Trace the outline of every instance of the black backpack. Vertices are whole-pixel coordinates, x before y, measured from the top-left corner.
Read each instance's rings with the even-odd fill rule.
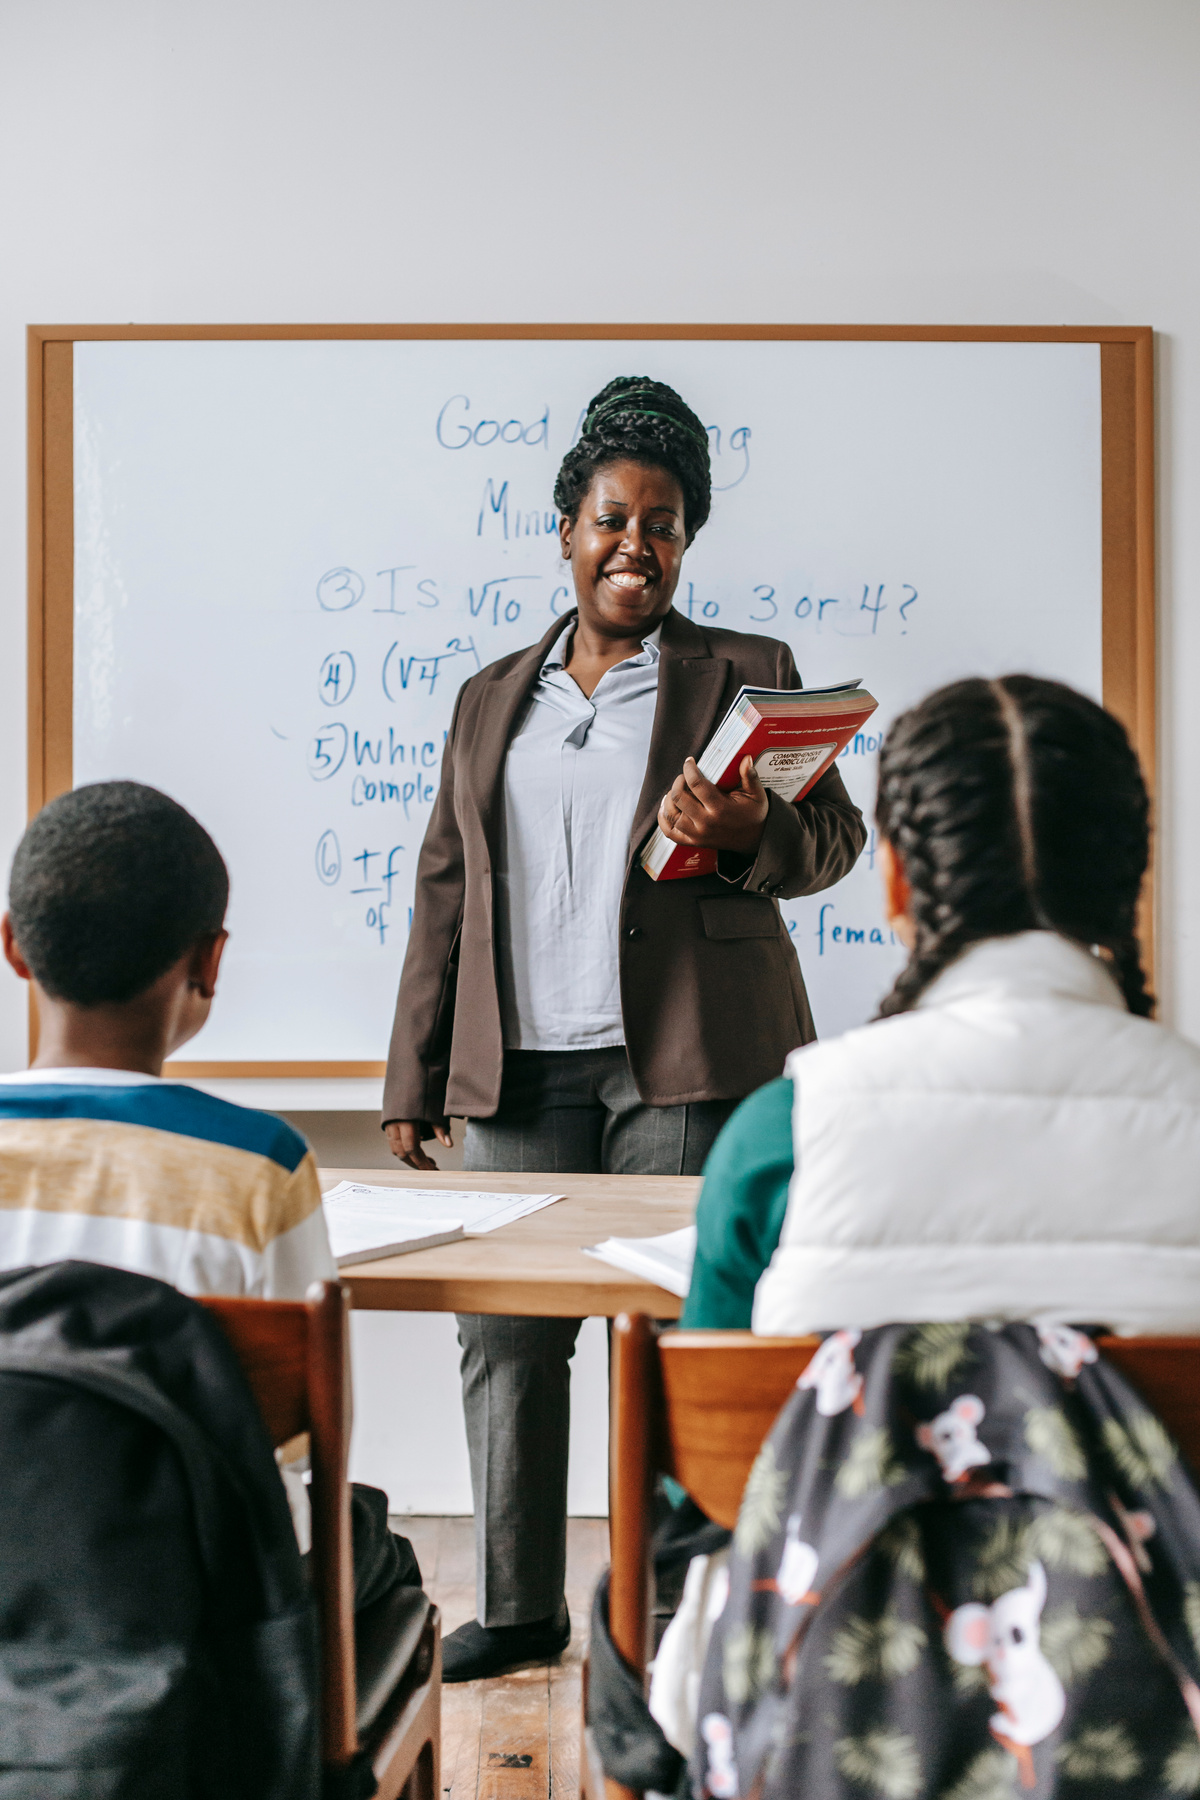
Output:
[[[163,1282],[113,1268],[75,1261],[0,1273],[0,1800],[317,1800],[320,1790],[317,1626],[285,1495],[259,1412],[227,1338],[208,1311]]]

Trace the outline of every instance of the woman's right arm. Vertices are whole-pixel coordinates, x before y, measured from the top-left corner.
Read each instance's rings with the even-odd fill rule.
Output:
[[[435,1136],[449,1146],[449,1121],[444,1111],[455,997],[457,938],[463,915],[465,881],[463,845],[454,805],[457,737],[465,687],[457,698],[444,752],[440,784],[418,860],[411,927],[397,1000],[384,1089],[383,1122],[393,1152],[414,1167],[435,1167],[420,1149],[422,1140]]]

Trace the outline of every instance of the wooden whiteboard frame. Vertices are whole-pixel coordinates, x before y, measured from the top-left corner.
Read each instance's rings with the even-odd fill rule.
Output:
[[[792,341],[799,340],[1096,343],[1100,347],[1102,468],[1102,674],[1104,703],[1126,724],[1153,796],[1156,761],[1153,330],[1149,327],[1102,327],[639,324],[132,325],[29,326],[28,334],[28,816],[72,785],[74,579],[73,344],[99,340],[419,340],[423,339]],[[179,1077],[376,1077],[386,1072],[384,1062],[174,1062],[166,1072]],[[1148,968],[1153,975],[1155,906],[1153,864],[1141,912],[1141,938]],[[31,1005],[31,1057],[36,1047],[36,1019]]]

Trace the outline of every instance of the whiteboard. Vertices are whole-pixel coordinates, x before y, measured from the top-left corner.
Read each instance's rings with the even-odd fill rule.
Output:
[[[881,705],[840,761],[850,795],[870,813],[881,734],[898,711],[953,677],[1028,669],[1101,695],[1101,389],[1096,342],[364,340],[280,341],[85,341],[74,344],[74,782],[129,777],[166,789],[204,821],[231,866],[230,938],[217,1007],[188,1053],[207,1064],[360,1065],[384,1059],[409,925],[416,858],[437,787],[445,733],[459,684],[493,659],[536,641],[572,602],[552,509],[553,478],[591,396],[616,373],[646,373],[675,385],[709,426],[715,486],[712,517],[686,555],[676,606],[697,621],[786,639],[809,686],[861,675]],[[827,894],[783,905],[822,1036],[869,1018],[904,958],[882,920],[873,834],[857,869]]]

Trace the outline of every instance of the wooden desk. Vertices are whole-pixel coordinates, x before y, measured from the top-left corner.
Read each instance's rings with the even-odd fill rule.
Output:
[[[422,1310],[566,1317],[614,1316],[623,1311],[647,1312],[658,1318],[678,1318],[683,1305],[679,1297],[581,1253],[583,1248],[611,1236],[654,1236],[692,1224],[700,1178],[402,1171],[394,1168],[383,1170],[320,1170],[323,1191],[344,1180],[397,1188],[565,1193],[566,1198],[510,1225],[481,1236],[345,1269],[342,1274],[356,1309]]]

